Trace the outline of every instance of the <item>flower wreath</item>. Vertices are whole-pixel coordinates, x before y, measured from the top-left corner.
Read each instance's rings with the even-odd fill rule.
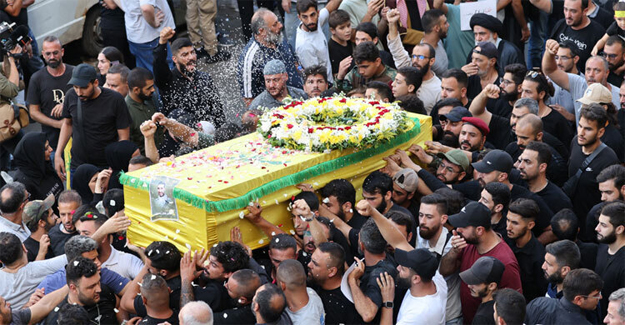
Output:
[[[261,117],[259,131],[272,145],[292,149],[322,152],[327,152],[334,149],[363,148],[372,146],[389,141],[398,135],[412,128],[415,124],[396,103],[386,103],[359,98],[349,98],[339,96],[326,98],[315,98],[304,101],[293,101],[286,105],[275,108],[264,113]]]

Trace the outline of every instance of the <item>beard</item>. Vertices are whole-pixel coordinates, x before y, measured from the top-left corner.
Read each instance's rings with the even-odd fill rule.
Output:
[[[519,95],[518,91],[515,89],[514,91],[509,93],[510,92],[502,92],[503,96],[504,99],[508,101],[515,101],[518,99],[518,95]]]
[[[309,32],[313,32],[317,30],[318,26],[317,23],[312,23],[307,25],[306,24],[306,28],[307,28]]]
[[[195,60],[191,60],[187,62],[187,64],[176,63],[177,66],[182,75],[191,76],[195,72],[196,66],[196,62]],[[194,66],[193,70],[191,70],[187,69],[187,66],[192,63]]]
[[[450,131],[445,131],[442,138],[440,142],[443,145],[448,146],[454,148],[458,148],[459,146],[459,139],[457,135]]]
[[[274,33],[270,31],[269,30],[267,36],[266,41],[269,43],[274,45],[278,45],[283,42],[283,37],[281,33]]]
[[[479,151],[479,144],[477,145],[471,145],[471,143],[467,140],[465,140],[460,143],[460,148],[464,150],[472,152]]]
[[[597,234],[597,238],[598,242],[604,244],[609,244],[607,245],[614,243],[616,240],[617,239],[615,231],[612,231],[611,233],[605,236],[603,236],[599,234]]]
[[[427,60],[427,64],[423,67],[422,68],[417,66],[413,66],[418,69],[417,70],[423,74],[424,74],[429,70],[430,66],[429,60],[428,62]]]
[[[152,98],[152,94],[146,95],[142,92],[140,92],[138,96],[141,99],[145,101],[146,100],[150,100]]]
[[[46,62],[48,66],[54,69],[58,68],[60,66],[61,62],[62,61],[56,60],[50,60]]]
[[[436,234],[440,228],[440,224],[435,227],[431,228],[423,227],[419,227],[419,234],[422,238],[426,240],[430,240]]]
[[[560,271],[558,271],[550,275],[545,274],[545,276],[547,280],[549,283],[558,284],[562,283],[564,279]]]
[[[376,209],[382,214],[384,214],[385,211],[387,207],[387,203],[384,199],[384,197],[381,203]]]
[[[410,278],[405,278],[401,277],[398,273],[396,280],[398,288],[399,287],[405,289],[409,289],[411,286],[411,282]]]

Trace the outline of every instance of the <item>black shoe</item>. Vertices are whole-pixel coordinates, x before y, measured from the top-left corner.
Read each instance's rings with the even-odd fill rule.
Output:
[[[228,52],[221,50],[211,56],[210,55],[208,56],[206,62],[209,64],[218,62],[222,61],[226,61],[230,59],[231,58],[231,54]]]
[[[195,50],[197,57],[198,60],[205,58],[211,57],[210,56],[203,47],[202,48],[196,49]]]

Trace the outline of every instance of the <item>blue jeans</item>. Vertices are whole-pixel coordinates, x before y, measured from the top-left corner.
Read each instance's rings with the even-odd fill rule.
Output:
[[[284,32],[288,42],[291,46],[294,51],[295,51],[297,28],[299,27],[300,23],[297,12],[296,5],[292,2],[290,13],[285,12],[284,25]],[[317,27],[322,29],[326,38],[326,39],[330,39],[331,35],[329,29],[329,24],[327,23],[322,26]],[[326,4],[318,4],[318,11],[324,8]],[[353,25],[352,28],[356,28]]]
[[[463,323],[463,318],[462,316],[448,321],[447,320],[446,325],[462,325]]]
[[[128,40],[130,52],[135,56],[136,60],[136,66],[145,68],[152,72],[153,72],[153,51],[158,45],[158,38],[150,42],[144,43],[134,43]],[[167,61],[170,69],[174,68],[173,62],[171,58],[172,54],[171,49],[169,44],[167,44]]]
[[[534,67],[541,67],[542,60],[542,56],[544,52],[547,35],[547,23],[550,15],[540,10],[539,17],[539,21],[530,21],[530,30],[531,32],[528,47],[528,53],[527,68],[531,69]]]

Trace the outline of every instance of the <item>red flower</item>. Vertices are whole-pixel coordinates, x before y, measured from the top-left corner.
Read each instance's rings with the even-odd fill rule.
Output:
[[[313,128],[308,128],[308,133],[311,134],[315,131],[314,130]]]
[[[291,124],[287,124],[287,128],[290,129],[292,129],[294,126]]]
[[[339,102],[342,103],[346,103],[346,99],[344,98],[342,99],[340,99]]]
[[[347,126],[346,125],[345,130],[351,130],[352,127],[351,126]]]

